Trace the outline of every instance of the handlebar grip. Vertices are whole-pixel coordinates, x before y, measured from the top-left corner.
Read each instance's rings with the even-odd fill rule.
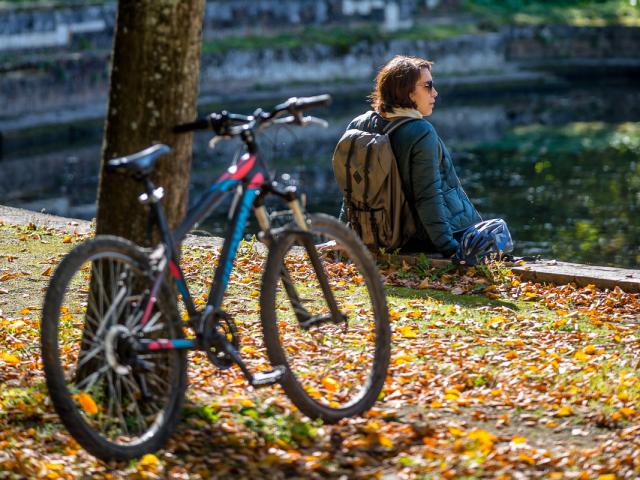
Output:
[[[292,106],[297,109],[307,109],[316,108],[324,106],[328,106],[331,102],[331,96],[328,94],[319,95],[310,97],[303,97],[292,99],[290,100],[294,100]]]
[[[309,97],[294,97],[290,98],[285,102],[276,106],[272,112],[272,115],[285,111],[293,113],[307,109],[315,108],[329,105],[331,102],[331,95],[326,94]]]
[[[209,118],[205,118],[201,119],[198,119],[194,121],[176,125],[173,129],[173,133],[184,133],[199,130],[206,130],[211,128],[211,124]]]

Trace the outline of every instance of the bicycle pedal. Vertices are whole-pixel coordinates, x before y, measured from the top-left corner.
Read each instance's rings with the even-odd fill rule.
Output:
[[[283,366],[276,366],[271,370],[259,372],[255,373],[250,383],[254,387],[260,387],[265,386],[272,385],[279,382],[286,372],[286,368]]]

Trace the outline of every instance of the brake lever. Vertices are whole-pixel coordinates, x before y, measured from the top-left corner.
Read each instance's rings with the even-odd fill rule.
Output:
[[[311,125],[315,125],[319,126],[323,128],[327,128],[330,124],[325,120],[317,117],[311,116],[306,116],[302,118],[302,126]]]
[[[225,140],[229,139],[228,137],[220,135],[216,135],[209,141],[208,145],[211,150],[215,149],[216,145],[222,141]]]
[[[272,124],[286,124],[295,123],[295,117],[291,115],[288,116],[279,118],[278,118],[271,121]]]

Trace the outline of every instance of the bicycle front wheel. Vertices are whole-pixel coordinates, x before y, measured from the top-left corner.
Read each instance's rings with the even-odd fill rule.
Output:
[[[102,235],[73,249],[61,262],[52,278],[45,297],[41,330],[41,347],[47,387],[54,406],[61,420],[78,443],[95,456],[105,460],[127,460],[158,449],[165,443],[178,419],[186,386],[186,358],[183,350],[160,350],[156,352],[141,354],[136,351],[136,341],[140,339],[169,339],[181,337],[174,297],[165,285],[154,304],[149,306],[150,279],[146,255],[139,247],[121,238]]]
[[[261,295],[261,318],[267,352],[272,365],[284,365],[287,370],[280,383],[291,400],[303,413],[312,418],[320,418],[329,423],[364,412],[374,404],[383,386],[388,369],[390,350],[390,331],[388,310],[381,277],[372,256],[354,232],[336,219],[327,215],[317,214],[308,216],[310,231],[302,234],[295,226],[279,234],[270,249],[264,274]]]

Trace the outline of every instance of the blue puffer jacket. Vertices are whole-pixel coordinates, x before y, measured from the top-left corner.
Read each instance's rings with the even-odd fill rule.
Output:
[[[391,142],[403,183],[404,192],[410,204],[414,206],[418,229],[416,240],[421,241],[428,239],[445,256],[453,255],[459,243],[454,237],[454,233],[461,232],[482,219],[464,191],[454,168],[450,154],[434,128],[427,120],[416,119],[397,128],[391,135]],[[382,133],[384,128],[390,122],[374,111],[370,111],[352,120],[348,127],[370,132]]]

